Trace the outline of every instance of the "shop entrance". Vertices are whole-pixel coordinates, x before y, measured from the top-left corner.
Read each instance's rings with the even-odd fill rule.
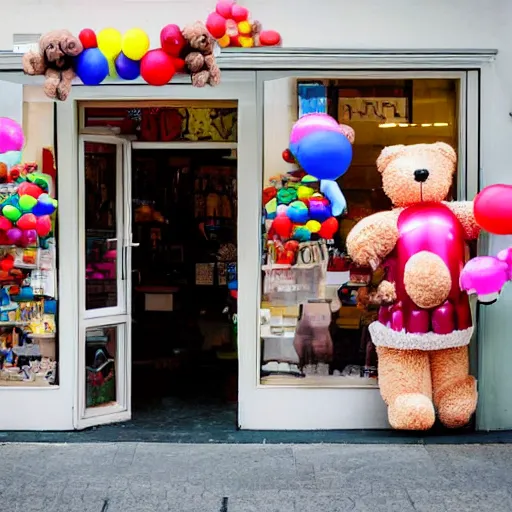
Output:
[[[172,427],[178,423],[193,423],[199,418],[236,424],[237,383],[237,102],[162,106],[142,104],[82,107],[83,129],[79,139],[80,201],[84,286],[81,296],[84,315],[80,331],[79,408],[85,412],[79,427],[130,420],[142,427],[158,424],[160,428]]]

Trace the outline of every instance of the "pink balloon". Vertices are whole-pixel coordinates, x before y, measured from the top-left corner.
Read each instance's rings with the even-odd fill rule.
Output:
[[[290,135],[290,144],[296,144],[304,137],[309,134],[318,130],[337,131],[341,132],[342,131],[338,122],[332,117],[326,114],[320,113],[312,113],[310,114],[306,114],[297,121],[292,128]]]
[[[22,151],[24,144],[24,135],[21,126],[15,121],[9,118],[0,118],[0,154],[12,151],[17,152]]]

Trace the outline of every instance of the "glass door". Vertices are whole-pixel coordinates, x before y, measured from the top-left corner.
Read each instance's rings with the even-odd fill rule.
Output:
[[[79,138],[79,181],[80,185],[79,206],[79,232],[80,254],[79,275],[80,297],[80,316],[78,386],[77,414],[75,419],[77,428],[84,428],[94,425],[127,420],[131,417],[130,397],[131,393],[131,293],[131,212],[130,169],[131,147],[129,142],[113,136],[98,136],[86,135]]]

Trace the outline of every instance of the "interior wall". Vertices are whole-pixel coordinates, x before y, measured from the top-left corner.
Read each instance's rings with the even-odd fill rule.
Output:
[[[53,147],[54,143],[54,104],[51,102],[25,102],[23,104],[23,128],[26,141],[23,153],[23,160],[26,162],[37,162],[41,170],[42,166],[42,149],[46,147]]]

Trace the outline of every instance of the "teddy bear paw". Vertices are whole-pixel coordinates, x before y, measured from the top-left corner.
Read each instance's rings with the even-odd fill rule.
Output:
[[[407,394],[399,395],[389,407],[388,412],[388,417],[390,425],[395,429],[400,430],[410,430],[414,431],[429,430],[434,425],[435,419],[435,411],[431,400],[425,395],[418,393],[409,393]]]
[[[438,396],[437,403],[438,416],[442,424],[448,428],[461,428],[467,425],[476,409],[477,401],[477,395],[476,382],[473,376],[468,376],[462,381],[452,386],[443,393]]]

